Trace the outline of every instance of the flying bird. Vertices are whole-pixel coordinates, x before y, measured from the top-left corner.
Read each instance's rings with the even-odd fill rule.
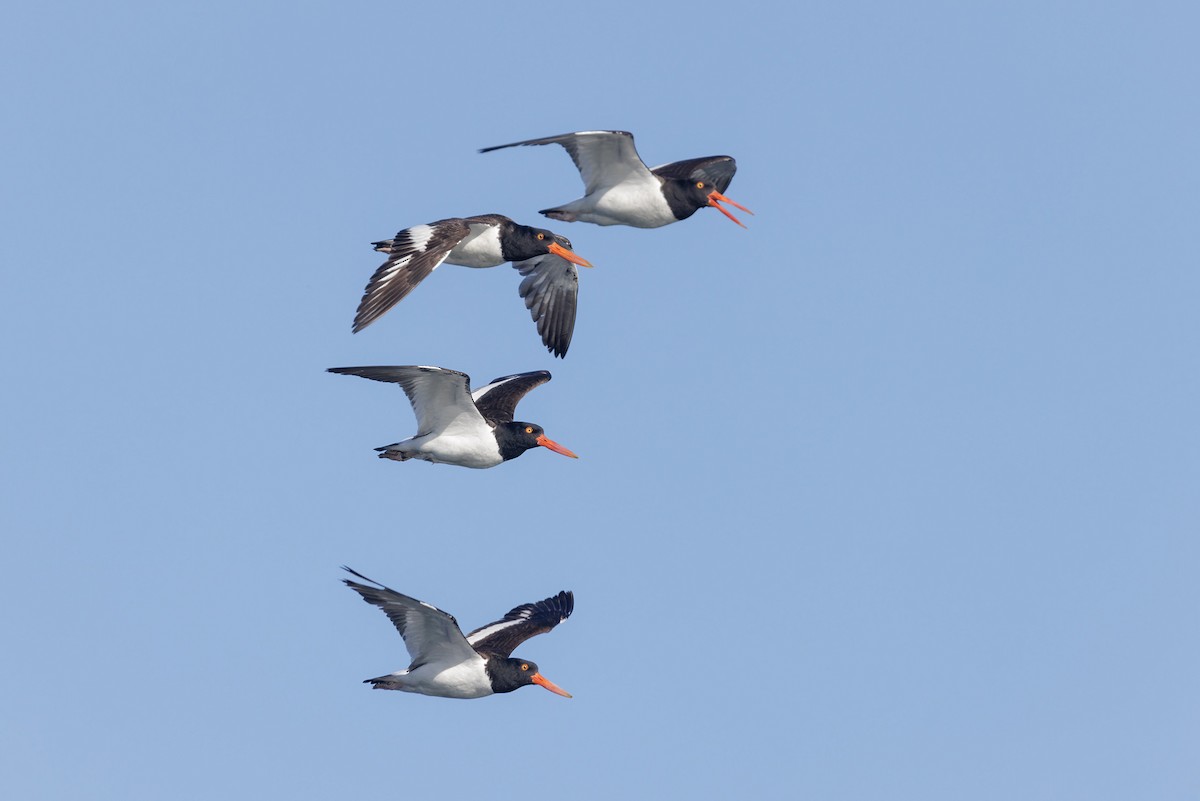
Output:
[[[418,419],[418,433],[411,438],[376,449],[380,457],[401,461],[415,459],[474,468],[490,468],[517,457],[529,449],[540,446],[572,458],[578,458],[574,453],[545,436],[544,430],[536,424],[514,421],[515,407],[528,392],[551,379],[549,371],[536,371],[500,377],[472,393],[469,376],[461,372],[433,366],[330,367],[329,372],[364,377],[372,380],[398,384],[406,394]]]
[[[372,323],[398,303],[443,262],[474,268],[489,268],[511,261],[524,278],[519,290],[549,352],[564,357],[572,337],[576,313],[579,274],[575,266],[592,267],[588,261],[576,255],[569,240],[548,230],[521,225],[502,215],[488,214],[463,218],[450,218],[401,230],[394,238],[372,243],[375,250],[388,254],[387,260],[377,269],[368,282],[354,319],[353,332],[357,333]]]
[[[558,144],[564,147],[574,162],[585,185],[585,197],[538,212],[555,220],[589,222],[601,225],[625,225],[642,228],[655,228],[686,219],[702,208],[711,205],[740,226],[746,227],[719,203],[724,202],[753,215],[753,212],[722,194],[731,182],[736,170],[735,160],[728,156],[711,156],[669,163],[652,169],[646,167],[636,150],[632,133],[623,131],[584,131],[484,148],[481,153],[516,146]]]
[[[534,683],[567,698],[571,695],[543,677],[534,662],[510,657],[511,652],[528,638],[550,631],[572,614],[574,601],[573,592],[564,591],[544,600],[515,607],[500,620],[481,627],[464,636],[455,618],[431,605],[395,591],[360,574],[348,567],[344,567],[351,575],[377,586],[369,586],[347,579],[343,582],[361,595],[364,601],[382,609],[402,636],[412,661],[407,669],[367,680],[376,689],[396,690],[434,696],[467,699],[508,692]]]

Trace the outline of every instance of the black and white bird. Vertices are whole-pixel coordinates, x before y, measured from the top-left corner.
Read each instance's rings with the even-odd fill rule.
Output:
[[[528,392],[551,379],[549,371],[536,371],[500,377],[472,393],[469,376],[461,372],[433,366],[371,366],[329,368],[329,372],[364,377],[372,380],[398,384],[408,397],[418,420],[418,433],[411,438],[376,449],[380,457],[401,461],[415,459],[474,468],[490,468],[517,457],[532,448],[540,446],[572,458],[578,458],[573,452],[546,437],[543,429],[536,424],[514,421],[515,407]]]
[[[509,692],[534,683],[569,699],[570,694],[543,677],[534,662],[510,657],[512,651],[527,639],[549,631],[572,614],[574,601],[573,592],[564,591],[544,600],[515,607],[500,620],[481,627],[464,636],[455,618],[431,605],[397,592],[362,575],[348,567],[343,568],[374,587],[347,579],[343,582],[362,596],[363,600],[383,610],[403,638],[412,662],[407,669],[367,680],[376,689],[396,690],[434,696],[467,699]]]
[[[524,278],[519,288],[545,345],[555,356],[564,357],[572,337],[577,307],[578,273],[575,265],[592,267],[588,261],[576,255],[569,240],[548,230],[521,225],[502,215],[486,214],[471,217],[446,219],[401,230],[394,238],[373,243],[375,250],[388,254],[388,258],[369,279],[354,319],[353,332],[361,331],[398,303],[443,262],[474,268],[489,268],[511,261]]]
[[[484,148],[481,153],[516,146],[558,144],[564,147],[574,162],[585,185],[585,197],[538,212],[555,220],[591,222],[600,225],[624,225],[642,228],[655,228],[686,219],[702,208],[711,205],[740,226],[746,227],[719,203],[725,202],[753,215],[750,210],[723,195],[737,170],[735,160],[728,156],[711,156],[669,163],[651,169],[638,157],[632,133],[621,131],[584,131]]]

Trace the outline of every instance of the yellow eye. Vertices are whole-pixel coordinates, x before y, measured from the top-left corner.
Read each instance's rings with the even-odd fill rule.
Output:
[[[521,664],[521,670],[524,671],[528,671],[529,667],[530,666],[526,663]]]
[[[705,186],[704,181],[699,181],[701,182],[697,182],[696,187],[702,190]]]
[[[534,429],[532,428],[534,427],[527,426],[525,430],[526,434],[532,434]]]
[[[537,233],[537,238],[539,241],[544,240],[545,236],[543,233]]]

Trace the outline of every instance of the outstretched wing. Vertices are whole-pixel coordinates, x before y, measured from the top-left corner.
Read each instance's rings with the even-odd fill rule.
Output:
[[[736,172],[736,163],[733,157],[726,156],[712,156],[679,161],[653,168],[651,172],[663,178],[690,181],[698,181],[702,180],[711,185],[719,192],[725,192]]]
[[[650,180],[650,172],[637,153],[632,133],[622,131],[584,131],[537,139],[528,140],[480,149],[480,153],[516,146],[558,144],[565,148],[579,171],[586,188],[585,195],[590,195],[599,190],[605,190],[629,180]]]
[[[574,600],[572,591],[562,591],[555,596],[533,603],[524,604],[513,609],[500,620],[476,629],[466,636],[466,641],[477,651],[507,657],[522,643],[532,637],[550,631],[573,613]]]
[[[473,658],[478,654],[462,633],[453,616],[431,605],[393,590],[368,578],[348,567],[343,567],[351,574],[375,586],[369,586],[347,579],[343,580],[346,585],[360,594],[363,600],[383,610],[404,640],[412,661],[409,670],[430,662],[454,665]]]
[[[358,376],[378,381],[398,384],[408,397],[418,420],[418,436],[436,432],[453,432],[460,427],[475,428],[484,424],[484,418],[471,396],[468,376],[461,372],[433,366],[368,366],[329,368],[328,372]]]
[[[545,345],[552,354],[561,358],[565,356],[571,341],[576,317],[579,278],[576,266],[558,255],[549,253],[512,264],[524,278],[520,284],[519,291]]]
[[[472,396],[475,406],[484,419],[494,423],[513,422],[516,406],[525,395],[534,388],[549,381],[552,375],[547,371],[534,371],[496,378],[487,385],[475,391]]]
[[[449,219],[416,226],[398,232],[395,238],[374,243],[375,249],[388,254],[387,260],[377,269],[368,282],[354,319],[352,332],[356,333],[372,323],[398,303],[445,260],[454,247],[470,233],[470,227],[462,219]]]

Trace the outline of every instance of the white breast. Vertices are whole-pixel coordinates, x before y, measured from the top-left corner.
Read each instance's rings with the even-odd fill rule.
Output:
[[[498,226],[476,224],[471,226],[471,233],[454,247],[446,259],[447,263],[474,268],[482,268],[493,267],[503,264],[505,260],[501,252]]]

